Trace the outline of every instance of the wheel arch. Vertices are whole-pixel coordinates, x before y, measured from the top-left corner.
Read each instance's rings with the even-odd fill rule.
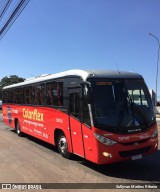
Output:
[[[56,128],[54,131],[54,144],[57,148],[57,143],[59,135],[61,134],[65,135],[64,131],[59,128]]]
[[[66,133],[64,132],[66,131],[61,130],[63,129],[57,128],[54,130],[54,144],[57,148],[57,143],[59,135],[62,134],[66,137],[68,145],[68,149],[71,154],[72,152],[72,147],[71,143],[70,138],[68,138]]]
[[[18,118],[15,118],[14,121],[14,128],[16,129],[17,122],[19,121]]]

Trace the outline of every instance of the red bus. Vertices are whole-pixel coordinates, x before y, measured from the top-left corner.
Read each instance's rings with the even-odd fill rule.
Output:
[[[82,157],[97,164],[107,164],[127,160],[133,160],[140,159],[144,156],[157,151],[158,145],[158,134],[156,120],[150,95],[147,87],[142,76],[138,74],[128,72],[97,70],[93,71],[85,70],[70,70],[65,72],[49,75],[45,75],[25,80],[24,82],[4,87],[3,90],[3,115],[5,123],[16,130],[17,134],[20,136],[24,133],[32,136],[54,145],[58,148],[60,154],[65,158],[69,158],[72,153]]]

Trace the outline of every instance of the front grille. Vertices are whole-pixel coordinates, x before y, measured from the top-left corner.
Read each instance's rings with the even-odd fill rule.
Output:
[[[151,148],[151,146],[149,146],[147,147],[138,149],[129,151],[123,151],[119,152],[120,156],[123,157],[130,157],[136,155],[147,153]]]
[[[151,138],[146,138],[148,139],[144,139],[139,141],[130,142],[124,143],[119,143],[126,146],[133,145],[135,144],[133,143],[136,143],[141,144],[146,142]]]

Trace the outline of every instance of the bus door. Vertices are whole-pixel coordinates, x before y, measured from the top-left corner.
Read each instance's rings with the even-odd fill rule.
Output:
[[[84,157],[84,153],[83,136],[82,130],[81,115],[82,114],[81,111],[82,111],[81,108],[81,89],[79,88],[70,88],[69,91],[70,109],[70,128],[72,141],[72,145],[73,153],[78,155],[82,157]]]

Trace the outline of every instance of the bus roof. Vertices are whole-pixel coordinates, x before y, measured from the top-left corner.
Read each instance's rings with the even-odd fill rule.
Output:
[[[70,76],[75,77],[77,76],[82,78],[82,80],[86,81],[87,78],[141,78],[143,77],[139,74],[130,72],[119,71],[105,70],[82,70],[77,69],[73,70],[69,70],[64,72],[53,74],[46,74],[31,78],[25,80],[24,82],[18,83],[4,87],[3,89],[6,89],[15,87],[24,86],[29,84],[33,84],[39,82],[41,82],[54,79],[69,77]]]

